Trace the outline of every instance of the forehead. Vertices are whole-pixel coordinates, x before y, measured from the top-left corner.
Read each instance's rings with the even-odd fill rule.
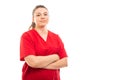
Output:
[[[45,8],[37,8],[34,13],[36,14],[39,13],[48,13],[48,10]]]

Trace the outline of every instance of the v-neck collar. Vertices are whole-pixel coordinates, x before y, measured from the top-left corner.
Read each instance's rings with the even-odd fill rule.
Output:
[[[47,35],[46,40],[44,40],[38,32],[34,29],[32,30],[45,42],[49,41],[48,40],[49,33],[49,29]]]

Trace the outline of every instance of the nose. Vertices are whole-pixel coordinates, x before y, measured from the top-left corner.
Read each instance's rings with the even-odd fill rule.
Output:
[[[44,13],[43,15],[42,13],[41,18],[45,18]]]

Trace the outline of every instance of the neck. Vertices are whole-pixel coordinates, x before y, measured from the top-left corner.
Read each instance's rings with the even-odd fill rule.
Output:
[[[35,30],[40,34],[46,34],[48,31],[46,27],[35,27]]]

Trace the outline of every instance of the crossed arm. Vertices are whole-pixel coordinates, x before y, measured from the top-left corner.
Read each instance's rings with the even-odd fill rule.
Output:
[[[39,68],[52,69],[59,69],[63,67],[66,67],[67,65],[67,57],[60,59],[59,60],[59,56],[56,54],[52,54],[54,55],[42,56],[38,56],[30,55],[24,58],[26,63],[30,66],[34,68]]]

